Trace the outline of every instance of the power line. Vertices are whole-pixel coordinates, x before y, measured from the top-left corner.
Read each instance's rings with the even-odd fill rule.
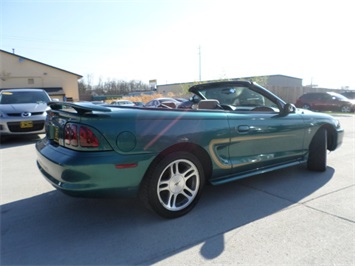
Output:
[[[201,81],[201,46],[198,47],[199,51],[199,81]]]

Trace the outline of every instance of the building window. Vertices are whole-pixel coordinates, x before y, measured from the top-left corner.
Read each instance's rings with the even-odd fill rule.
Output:
[[[28,80],[28,84],[31,85],[35,84],[34,83],[34,79],[33,78],[29,78]]]

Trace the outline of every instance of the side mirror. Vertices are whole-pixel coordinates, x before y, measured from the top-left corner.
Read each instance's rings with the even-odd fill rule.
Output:
[[[295,105],[291,103],[288,103],[284,105],[283,110],[283,114],[288,115],[286,114],[295,113],[297,108],[296,107]]]

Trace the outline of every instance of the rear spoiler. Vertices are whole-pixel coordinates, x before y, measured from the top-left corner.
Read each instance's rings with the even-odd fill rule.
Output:
[[[92,104],[94,103],[88,102],[75,102],[77,103],[67,102],[52,101],[47,104],[52,110],[60,110],[68,108],[71,108],[75,110],[79,115],[94,111],[105,112],[111,112],[111,109],[108,108],[103,106]]]

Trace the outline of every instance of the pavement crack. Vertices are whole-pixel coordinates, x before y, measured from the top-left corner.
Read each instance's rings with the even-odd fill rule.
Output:
[[[349,219],[341,216],[330,213],[319,209],[305,204],[304,203],[300,203],[300,205],[302,205],[307,208],[314,210],[318,212],[320,212],[327,215],[332,216],[339,219],[352,223],[354,223],[355,225],[355,221]]]
[[[319,196],[300,203],[299,204],[304,206],[310,209],[326,214],[351,223],[355,223],[355,221],[338,215],[328,212],[322,210],[315,207],[313,207],[307,204],[313,201],[324,197],[332,194],[340,192],[355,186],[354,184],[351,185],[335,190],[328,193],[323,194]]]
[[[303,204],[313,201],[317,199],[319,199],[326,196],[342,191],[355,186],[355,184],[351,184],[353,185],[349,185],[349,186],[338,189],[324,194],[318,196],[310,199],[306,201],[302,202]]]
[[[271,196],[288,202],[291,203],[288,207],[281,210],[278,212],[284,211],[293,207],[298,206],[303,206],[305,207],[328,215],[351,223],[355,223],[355,221],[335,214],[328,212],[322,210],[315,207],[313,207],[307,204],[313,201],[324,197],[332,194],[340,192],[355,186],[355,184],[350,185],[330,192],[326,193],[310,199],[302,202],[300,201],[295,201],[268,191],[259,188],[244,184],[241,184],[241,185],[260,192],[267,194]]]

